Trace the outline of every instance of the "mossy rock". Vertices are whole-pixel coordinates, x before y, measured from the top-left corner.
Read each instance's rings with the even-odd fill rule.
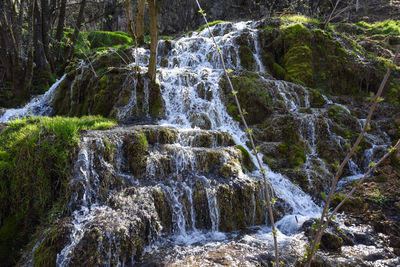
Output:
[[[241,65],[246,69],[250,71],[254,71],[255,69],[255,60],[253,54],[251,50],[248,46],[240,46],[239,49],[239,56]]]
[[[299,145],[295,144],[290,144],[290,145],[283,143],[277,146],[280,157],[286,161],[286,167],[292,168],[296,168],[299,167],[304,164],[306,160],[306,156],[304,151]]]
[[[231,187],[227,185],[222,185],[218,187],[217,198],[220,214],[220,220],[219,231],[230,231],[243,229],[251,225],[259,225],[264,223],[265,217],[263,210],[263,202],[260,198],[260,189],[259,185],[251,184],[244,184],[240,186]],[[252,202],[254,198],[256,201]]]
[[[28,243],[34,232],[40,224],[48,223],[48,218],[55,209],[62,211],[63,203],[68,203],[69,182],[71,165],[80,139],[80,130],[98,129],[106,129],[114,126],[115,122],[98,117],[69,118],[55,117],[31,117],[20,120],[9,122],[7,128],[0,134],[0,147],[5,150],[0,151],[0,248],[0,261],[11,265],[16,263],[22,248]]]
[[[162,119],[164,116],[165,104],[161,94],[160,87],[161,89],[160,84],[156,83],[154,84],[150,84],[149,87],[149,114],[154,118],[158,119]]]
[[[145,173],[147,164],[146,163],[148,153],[148,147],[149,145],[146,136],[141,132],[136,132],[133,136],[127,137],[124,141],[124,152],[131,170],[135,177],[139,178]]]
[[[168,233],[172,232],[172,213],[171,208],[167,201],[163,191],[159,190],[154,190],[152,194],[153,194],[154,202],[155,207],[158,214],[159,219],[163,227],[163,232]]]
[[[311,107],[316,108],[320,108],[324,106],[327,103],[325,99],[319,91],[314,89],[310,89],[311,96],[310,103]]]
[[[345,201],[345,202],[339,210],[340,211],[356,211],[360,212],[363,208],[364,204],[360,197],[351,197],[350,198]],[[339,194],[335,194],[333,195],[331,200],[330,207],[336,207],[345,197],[345,195],[340,193]]]
[[[321,247],[331,251],[336,251],[340,250],[343,244],[343,239],[335,234],[328,232],[326,232],[322,235],[321,240]]]
[[[249,125],[263,122],[272,112],[272,102],[267,85],[262,80],[256,73],[244,71],[246,72],[239,72],[231,77],[231,80],[235,91],[238,91],[237,95],[242,108],[248,113],[245,117]],[[227,100],[227,112],[236,120],[240,121],[239,113],[232,95],[231,94]],[[230,89],[225,78],[223,78],[220,84],[224,91],[228,94]]]
[[[248,171],[248,172],[252,172],[254,167],[254,163],[252,161],[251,157],[249,153],[244,147],[240,145],[236,145],[235,147],[241,152],[243,163],[244,169]]]
[[[43,241],[41,241],[39,246],[33,251],[34,266],[37,267],[46,266],[50,267],[51,266],[56,266],[56,262],[57,256],[64,247],[68,240],[69,234],[68,228],[67,228],[65,222],[61,222],[57,225],[52,225],[49,229],[45,234],[45,237]]]
[[[286,46],[289,47],[300,45],[307,43],[310,43],[312,36],[311,32],[301,23],[297,23],[295,24],[291,24],[285,27],[281,27],[281,34],[283,37],[285,41]]]
[[[308,46],[304,45],[298,45],[300,46],[295,46],[289,49],[289,50],[285,55],[283,59],[284,64],[287,74],[286,80],[287,80],[307,86],[313,86],[313,72],[312,51]]]

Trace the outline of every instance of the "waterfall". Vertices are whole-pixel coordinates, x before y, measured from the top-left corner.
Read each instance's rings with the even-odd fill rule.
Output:
[[[247,140],[246,134],[240,129],[239,124],[230,117],[222,100],[222,92],[219,86],[219,82],[223,74],[216,50],[206,29],[201,32],[195,33],[189,38],[184,37],[172,42],[172,47],[167,56],[169,63],[167,67],[158,67],[162,95],[166,105],[166,120],[159,122],[164,125],[172,125],[185,128],[202,127],[194,122],[194,115],[204,116],[210,121],[210,129],[224,131],[230,133],[237,144],[244,146],[250,151],[245,144]],[[268,170],[267,176],[274,190],[279,197],[284,199],[298,217],[309,217],[316,216],[321,209],[298,186],[293,184],[283,175]],[[242,22],[234,24],[228,23],[212,26],[211,31],[226,33],[215,37],[219,47],[229,56],[226,62],[229,68],[238,69],[232,62],[238,62],[236,55],[227,51],[237,51],[238,47],[235,41],[240,35],[246,32],[254,38],[254,57],[261,71],[265,70],[259,58],[258,30],[253,29],[254,25],[250,22]],[[290,112],[297,109],[301,102],[297,94],[288,95],[284,91],[287,87],[285,82],[277,81],[270,81],[276,85]],[[200,97],[199,88],[203,89],[213,96],[209,99]],[[262,177],[256,170],[254,176]],[[214,199],[210,198],[210,207]],[[160,46],[165,45],[161,42]],[[293,216],[289,217],[294,220]]]
[[[61,78],[54,83],[45,94],[32,98],[32,100],[23,107],[16,109],[8,109],[0,118],[0,123],[5,123],[11,120],[18,118],[22,118],[28,116],[49,116],[53,111],[51,104],[57,92],[58,87],[65,78],[67,74],[64,74]]]
[[[107,266],[131,266],[145,252],[151,251],[154,246],[190,246],[205,242],[226,240],[239,234],[229,232],[262,224],[261,231],[271,243],[272,236],[264,206],[265,198],[261,172],[257,169],[250,173],[245,171],[241,163],[242,154],[234,145],[240,145],[249,151],[246,135],[238,123],[228,114],[224,101],[224,94],[219,85],[224,72],[212,41],[206,29],[187,37],[182,37],[176,40],[160,42],[160,50],[170,47],[159,63],[157,76],[165,106],[165,118],[156,125],[122,127],[104,131],[88,131],[83,134],[70,183],[73,194],[68,205],[69,217],[64,221],[69,227],[65,229],[69,237],[64,247],[57,256],[57,266],[72,266],[79,263],[88,243],[92,244],[98,261]],[[296,126],[307,158],[299,169],[305,172],[310,185],[316,172],[315,166],[326,175],[330,175],[327,164],[319,157],[318,144],[321,128],[327,133],[329,140],[345,150],[347,139],[335,133],[332,120],[326,116],[328,106],[338,105],[350,115],[350,110],[345,106],[333,103],[328,97],[321,95],[326,101],[326,107],[312,108],[312,96],[308,88],[288,82],[276,80],[259,75],[259,80],[267,85],[275,106],[283,102],[281,113],[297,116]],[[310,196],[284,174],[272,170],[264,163],[268,181],[276,198],[280,201],[283,214],[276,223],[279,240],[287,240],[295,237],[304,221],[320,215],[321,209]],[[252,51],[257,72],[266,72],[261,60],[257,24],[251,22],[220,23],[210,29],[216,33],[216,41],[226,57],[227,67],[236,71],[244,71],[240,65],[238,40],[242,35],[251,37],[247,42]],[[28,114],[39,115],[50,114],[49,104],[59,83],[64,79],[65,74],[47,93],[21,111],[15,111],[4,120]],[[129,100],[120,105],[115,103],[117,119],[128,118],[137,109],[137,92],[138,80],[128,77],[123,86],[127,89]],[[371,134],[365,137],[373,145],[364,152],[366,160],[372,160],[380,149],[385,149],[388,140]],[[141,48],[136,50],[134,66],[138,64],[144,72],[150,52]],[[144,79],[144,117],[149,114],[149,93],[148,81]],[[351,174],[359,174],[363,169],[351,160],[349,167]],[[135,151],[138,141],[142,140],[143,151]],[[254,156],[249,155],[257,167]]]

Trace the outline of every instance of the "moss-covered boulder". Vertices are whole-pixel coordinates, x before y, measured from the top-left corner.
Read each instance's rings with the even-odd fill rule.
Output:
[[[124,148],[124,152],[132,173],[137,177],[143,175],[146,170],[146,157],[148,154],[148,147],[149,145],[146,136],[142,132],[138,132],[133,135],[128,137],[124,141],[125,145]]]
[[[149,116],[156,119],[161,119],[164,115],[164,102],[162,98],[159,84],[153,84],[148,82],[147,75],[139,70],[134,70],[133,67],[127,67],[125,63],[133,61],[129,51],[124,52],[120,51],[116,53],[110,50],[91,55],[91,66],[86,65],[77,59],[71,61],[65,70],[68,72],[67,78],[60,84],[60,88],[51,104],[57,115],[81,116],[86,115],[100,115],[120,120],[144,119]]]
[[[239,56],[241,65],[246,69],[250,71],[254,71],[255,69],[255,60],[253,54],[251,50],[248,46],[240,46],[239,49]]]
[[[358,25],[341,24],[329,25],[326,30],[316,28],[315,23],[311,23],[307,20],[283,20],[280,25],[270,24],[259,34],[264,53],[262,57],[264,63],[271,74],[276,78],[299,83],[308,87],[321,89],[326,93],[337,95],[351,95],[378,90],[379,82],[384,75],[386,66],[395,51],[394,47],[390,47],[382,41],[368,42],[375,49],[367,50],[360,46],[360,36],[367,35],[373,38],[372,30],[366,32],[365,28],[372,29],[376,27],[368,24]],[[374,29],[384,28],[389,32],[394,31],[389,22]],[[400,77],[398,70],[391,78],[393,82]],[[382,46],[386,47],[393,52],[387,52]],[[375,43],[380,42],[380,46]]]
[[[272,111],[272,101],[269,93],[269,89],[260,77],[256,73],[244,71],[246,72],[238,72],[231,76],[231,80],[235,91],[237,91],[237,95],[242,108],[247,112],[246,119],[249,124],[254,124],[263,122],[268,117]],[[225,78],[223,78],[220,83],[225,93],[230,96],[226,99],[227,109],[228,113],[236,120],[240,121],[239,113],[235,104],[233,96],[230,92],[230,88]]]
[[[59,216],[63,211],[68,199],[70,172],[72,161],[79,142],[80,130],[97,129],[106,129],[114,126],[116,122],[98,117],[68,118],[56,117],[52,118],[44,117],[35,118],[31,117],[20,120],[15,120],[8,123],[8,127],[0,134],[0,260],[4,265],[14,265],[17,261],[22,249],[32,237],[38,226],[44,227],[52,216]],[[43,248],[39,254],[38,261],[54,258],[54,251]],[[53,240],[46,240],[47,244],[60,245],[58,238],[51,229],[49,233],[53,236]]]

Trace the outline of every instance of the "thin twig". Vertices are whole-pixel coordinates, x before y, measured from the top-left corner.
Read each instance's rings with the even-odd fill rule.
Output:
[[[348,162],[355,152],[366,132],[370,122],[373,114],[377,105],[380,101],[383,90],[388,80],[392,70],[390,66],[388,66],[387,71],[382,81],[373,103],[371,107],[364,126],[361,132],[351,150],[347,155],[341,164],[333,180],[331,188],[325,203],[314,239],[311,243],[311,248],[310,252],[308,256],[308,261],[306,267],[310,267],[312,259],[315,254],[323,233],[323,228],[325,216],[327,216],[327,214],[333,193],[340,178],[344,168]],[[397,59],[399,55],[400,49],[399,47],[393,59],[393,63],[396,64]]]
[[[260,169],[262,173],[267,201],[267,205],[270,222],[271,223],[274,242],[275,258],[275,265],[279,267],[280,262],[279,261],[279,257],[277,237],[277,232],[275,226],[274,218],[273,214],[270,191],[268,188],[267,178],[265,172],[267,171],[264,169],[254,143],[253,136],[244,117],[237,95],[235,91],[224,62],[224,58],[223,57],[222,52],[217,43],[214,36],[211,31],[208,21],[205,14],[198,1],[199,0],[195,0],[199,8],[199,11],[202,15],[206,23],[209,33],[218,52],[224,72],[228,81],[229,86],[234,97],[235,101],[237,107],[242,121],[245,127],[245,130],[248,135],[251,145],[252,150],[255,156]]]

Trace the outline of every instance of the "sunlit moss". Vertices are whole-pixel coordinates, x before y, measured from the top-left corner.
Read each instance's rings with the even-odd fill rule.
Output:
[[[80,139],[80,130],[92,130],[107,129],[116,125],[115,121],[98,117],[91,116],[82,118],[46,117],[32,117],[11,121],[8,126],[0,135],[0,223],[0,262],[14,264],[18,258],[20,250],[26,243],[34,231],[36,226],[45,221],[49,212],[55,204],[65,198],[68,190],[69,172],[72,158]],[[9,242],[6,240],[14,240]]]
[[[281,16],[280,18],[282,22],[295,22],[306,23],[315,24],[319,24],[321,23],[318,19],[314,18],[312,18],[302,15],[283,15],[285,16]]]

